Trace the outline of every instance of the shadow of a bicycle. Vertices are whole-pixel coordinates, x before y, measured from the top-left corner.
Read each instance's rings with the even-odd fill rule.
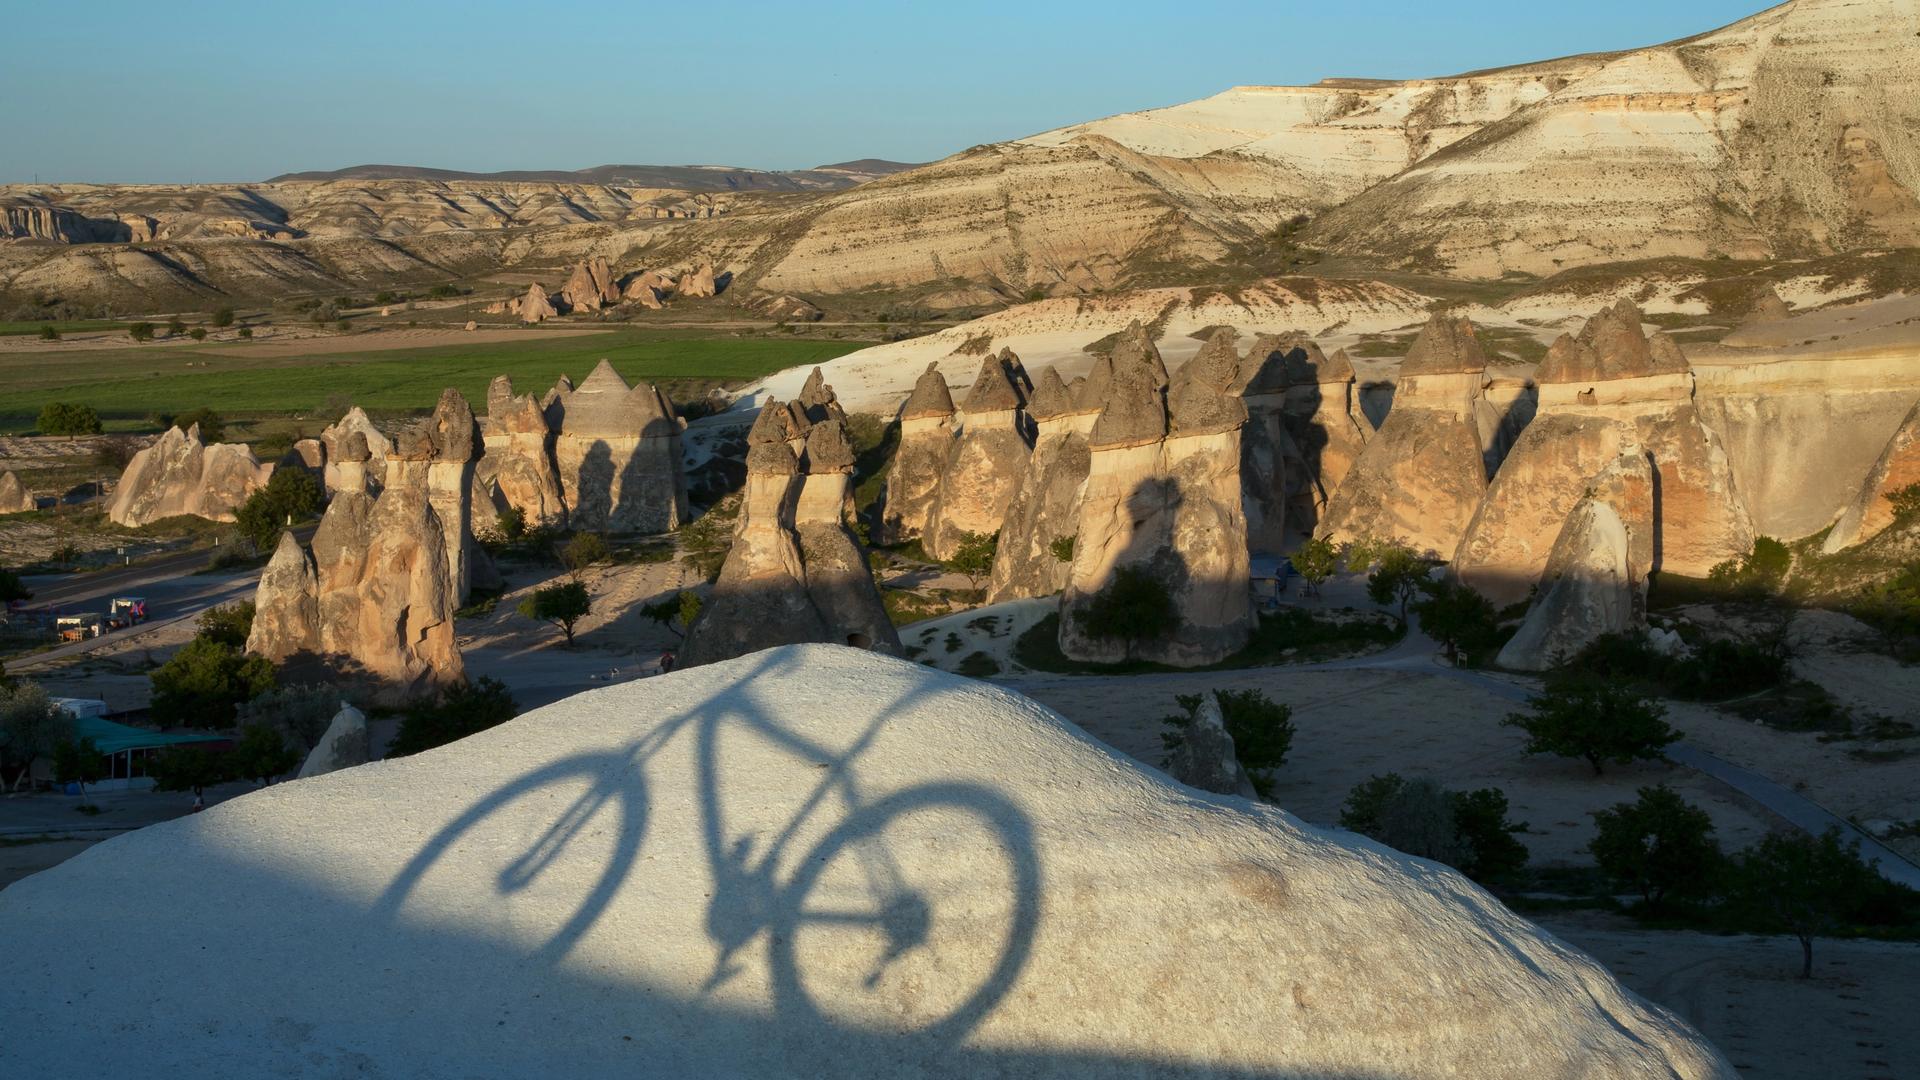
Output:
[[[1006,996],[1026,963],[1040,918],[1041,862],[1028,816],[1007,793],[977,781],[939,776],[883,785],[862,772],[862,757],[891,737],[895,762],[913,733],[901,720],[932,688],[923,680],[884,700],[841,694],[798,721],[794,703],[769,701],[768,694],[792,689],[805,653],[778,649],[758,655],[730,685],[651,723],[629,743],[554,760],[495,788],[438,831],[394,878],[372,908],[376,922],[397,921],[432,870],[455,852],[485,861],[501,905],[538,886],[571,889],[580,897],[526,959],[534,965],[565,961],[628,888],[651,831],[696,817],[705,882],[703,924],[712,948],[712,971],[693,991],[706,997],[747,972],[761,981],[782,1024],[882,1026],[945,1045],[962,1039]],[[684,759],[693,767],[689,784],[672,784],[667,763]],[[527,831],[526,820],[546,821],[546,802],[562,802],[549,825]]]

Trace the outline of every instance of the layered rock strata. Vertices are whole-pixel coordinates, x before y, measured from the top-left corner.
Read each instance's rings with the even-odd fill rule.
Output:
[[[1235,388],[1239,368],[1229,353],[1217,352],[1187,363],[1171,381],[1151,339],[1135,322],[1113,351],[1111,383],[1101,397],[1104,404],[1088,435],[1090,461],[1068,584],[1062,599],[1059,642],[1064,653],[1078,660],[1109,662],[1133,657],[1186,667],[1220,661],[1243,647],[1252,630],[1246,521],[1242,507],[1240,431],[1248,413]],[[1158,639],[1133,642],[1091,636],[1083,624],[1083,614],[1122,568],[1137,568],[1167,588],[1177,613],[1176,628]]]
[[[128,527],[138,527],[172,516],[193,516],[216,521],[234,522],[236,511],[247,497],[267,483],[273,468],[258,461],[250,448],[242,444],[202,443],[197,424],[185,431],[171,426],[157,441],[134,455],[118,481],[108,511],[111,522]]]

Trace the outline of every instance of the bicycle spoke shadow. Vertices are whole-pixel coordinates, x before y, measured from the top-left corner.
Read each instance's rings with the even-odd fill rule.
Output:
[[[956,905],[947,871],[926,860],[929,830],[937,828],[943,849],[955,834],[978,843],[980,873],[1006,893],[989,904],[1003,928],[965,968],[983,967],[975,985],[931,988],[945,1002],[911,1026],[920,1039],[948,1043],[962,1039],[1008,994],[1030,954],[1040,917],[1041,863],[1030,818],[1006,792],[973,780],[940,778],[871,792],[863,782],[861,760],[894,722],[941,688],[921,682],[883,702],[852,696],[843,704],[871,711],[820,730],[801,730],[778,719],[792,712],[770,699],[801,669],[804,653],[778,650],[761,655],[730,685],[654,725],[629,744],[554,760],[493,789],[432,836],[387,887],[369,912],[378,922],[395,923],[430,871],[465,841],[500,843],[486,832],[487,821],[516,804],[559,787],[582,787],[548,827],[498,867],[493,886],[502,903],[555,872],[603,813],[612,812],[612,846],[579,903],[527,958],[531,964],[556,964],[567,958],[622,894],[644,849],[656,798],[648,770],[677,739],[693,739],[692,799],[710,882],[703,922],[715,956],[704,982],[688,971],[689,992],[706,998],[756,964],[742,956],[759,943],[777,1018],[781,1023],[846,1028],[845,1012],[888,1012],[888,1001],[847,1002],[847,974],[858,967],[852,986],[884,1000],[889,970],[939,949],[944,903]],[[754,805],[755,816],[777,823],[759,832],[728,825],[728,802],[743,803],[742,793],[764,794],[749,777],[729,773],[726,746],[748,738],[818,773],[792,806]],[[918,991],[928,973],[948,974],[935,954],[917,975],[902,978]],[[914,844],[902,859],[899,843]]]

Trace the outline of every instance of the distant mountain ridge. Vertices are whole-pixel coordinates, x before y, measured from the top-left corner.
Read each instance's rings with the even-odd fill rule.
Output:
[[[799,170],[765,170],[713,165],[675,165],[609,164],[578,170],[511,170],[492,172],[475,172],[406,165],[366,164],[339,169],[288,173],[271,178],[267,183],[304,181],[325,182],[348,180],[404,180],[521,182],[650,187],[692,191],[803,191],[842,190],[881,177],[916,168],[916,164],[869,158]]]

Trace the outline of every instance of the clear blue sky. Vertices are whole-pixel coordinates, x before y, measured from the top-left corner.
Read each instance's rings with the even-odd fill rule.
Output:
[[[1565,5],[1537,0],[1183,0],[1179,2],[776,3],[652,4],[397,0],[320,3],[81,0],[58,5],[0,0],[0,20],[12,37],[0,50],[0,96],[11,119],[0,145],[0,181],[247,181],[289,171],[389,162],[461,169],[576,168],[609,163],[714,164],[790,169],[866,156],[918,161],[1087,119],[1203,97],[1235,84],[1304,84],[1327,76],[1416,77],[1655,43],[1714,28],[1762,9],[1766,0],[1627,0]]]

